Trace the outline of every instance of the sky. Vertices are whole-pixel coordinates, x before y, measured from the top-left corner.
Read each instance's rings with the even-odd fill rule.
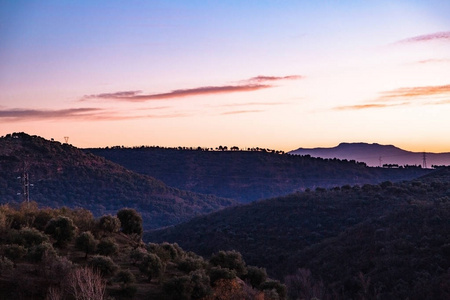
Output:
[[[450,0],[415,1],[411,0],[299,1],[280,0],[218,1],[128,1],[0,0],[0,136],[15,132],[24,132],[63,142],[69,136],[69,143],[80,148],[115,146],[216,147],[220,146],[257,147],[288,151],[303,147],[332,147],[342,142],[359,142],[391,144],[409,151],[450,152]]]

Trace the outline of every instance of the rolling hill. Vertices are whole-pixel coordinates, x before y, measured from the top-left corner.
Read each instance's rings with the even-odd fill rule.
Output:
[[[352,185],[375,184],[388,180],[392,182],[413,179],[432,171],[419,168],[403,168],[399,169],[369,168],[363,163],[333,159],[314,158],[306,156],[283,154],[279,152],[262,149],[258,151],[207,151],[201,148],[196,149],[149,147],[139,147],[133,148],[113,147],[109,148],[84,149],[89,153],[104,157],[131,170],[157,178],[169,185],[181,189],[235,199],[244,203],[293,193],[299,191],[321,187],[328,188],[348,184]]]
[[[416,165],[423,166],[424,158],[424,152],[415,152],[407,151],[391,145],[382,145],[375,143],[371,144],[365,143],[342,143],[337,146],[329,148],[300,148],[289,152],[290,154],[301,155],[309,155],[313,157],[318,157],[331,159],[335,158],[340,159],[354,160],[359,162],[363,162],[370,166],[376,167],[382,165],[397,165],[401,166],[408,165]],[[425,155],[425,160],[428,168],[434,165],[440,166],[445,165],[450,165],[450,153],[431,153],[427,152]]]
[[[288,278],[298,280],[309,273],[312,277],[304,279],[316,282],[322,293],[315,296],[321,299],[357,299],[366,292],[366,299],[447,299],[448,293],[448,269],[450,265],[449,247],[450,219],[450,172],[448,168],[444,168],[417,180],[399,183],[384,182],[378,185],[348,186],[327,190],[299,193],[231,208],[193,219],[189,222],[164,229],[147,233],[145,240],[177,242],[185,249],[207,256],[219,249],[238,250],[248,263],[266,267],[269,275],[282,280],[291,274],[302,273]],[[369,280],[370,285],[365,292],[364,286]]]
[[[22,181],[24,170],[28,173],[30,200],[38,202],[40,206],[59,207],[63,206],[74,207],[81,207],[91,210],[96,216],[108,213],[115,214],[118,209],[125,207],[136,208],[143,214],[145,229],[155,228],[175,224],[189,219],[195,216],[221,209],[228,206],[236,204],[234,200],[221,198],[211,195],[205,195],[173,188],[154,178],[127,170],[123,167],[105,159],[83,151],[67,144],[46,140],[37,136],[31,136],[24,133],[14,133],[0,138],[0,203],[17,203],[22,201]]]

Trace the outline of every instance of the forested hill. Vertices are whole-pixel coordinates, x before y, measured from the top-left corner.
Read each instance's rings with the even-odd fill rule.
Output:
[[[86,151],[115,162],[131,170],[157,178],[169,185],[182,189],[236,199],[244,203],[256,200],[285,195],[309,188],[323,187],[328,188],[348,184],[352,185],[375,184],[388,180],[393,182],[412,179],[431,172],[418,167],[394,169],[374,168],[367,167],[362,163],[344,160],[313,158],[308,156],[290,155],[258,148],[251,151],[207,151],[201,148],[196,149],[176,148],[146,147],[132,148],[114,147],[108,148],[86,149]]]
[[[289,280],[304,280],[299,285],[309,283],[308,292],[316,291],[320,294],[309,295],[322,299],[361,299],[363,294],[366,299],[449,299],[450,237],[450,170],[446,168],[414,181],[398,183],[384,182],[378,185],[364,185],[360,187],[345,186],[338,188],[293,194],[289,196],[260,201],[210,214],[170,228],[148,233],[146,240],[177,242],[185,249],[204,255],[209,255],[218,249],[234,249],[242,253],[247,262],[265,267],[270,275],[286,281],[289,287]],[[292,295],[293,299],[306,297],[299,288],[298,294]]]
[[[130,171],[119,165],[109,161],[104,158],[82,151],[70,145],[46,140],[40,137],[28,135],[24,133],[14,133],[0,138],[0,203],[22,202],[22,196],[22,177],[24,169],[28,173],[30,186],[29,190],[30,200],[36,201],[40,206],[61,207],[59,206],[82,207],[90,210],[96,215],[102,215],[108,213],[115,213],[117,209],[125,207],[136,208],[142,213],[145,228],[155,228],[174,224],[184,221],[201,214],[208,213],[235,204],[233,200],[221,198],[211,195],[204,195],[169,187],[162,182],[151,177]]]

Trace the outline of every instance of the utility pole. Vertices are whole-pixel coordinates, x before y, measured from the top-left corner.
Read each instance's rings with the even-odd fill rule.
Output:
[[[382,158],[380,155],[379,160],[379,167],[382,167]]]
[[[24,160],[23,165],[23,170],[21,178],[22,180],[22,192],[23,202],[27,202],[28,203],[30,199],[29,194],[29,186],[30,188],[28,169],[27,164]]]
[[[427,168],[426,156],[426,152],[423,152],[423,161],[422,168],[426,168],[425,169]]]

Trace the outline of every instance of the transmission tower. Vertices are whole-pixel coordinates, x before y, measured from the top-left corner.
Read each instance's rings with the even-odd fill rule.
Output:
[[[64,136],[65,143],[67,144],[69,139],[69,137],[68,136]]]
[[[382,167],[382,158],[380,155],[379,160],[379,167]]]
[[[22,193],[23,201],[28,203],[30,199],[29,194],[29,186],[30,188],[28,169],[27,164],[24,160],[23,165],[23,170],[22,175],[23,176],[19,177],[22,181]]]
[[[427,167],[426,156],[426,152],[423,152],[423,162],[422,167],[426,169]]]

